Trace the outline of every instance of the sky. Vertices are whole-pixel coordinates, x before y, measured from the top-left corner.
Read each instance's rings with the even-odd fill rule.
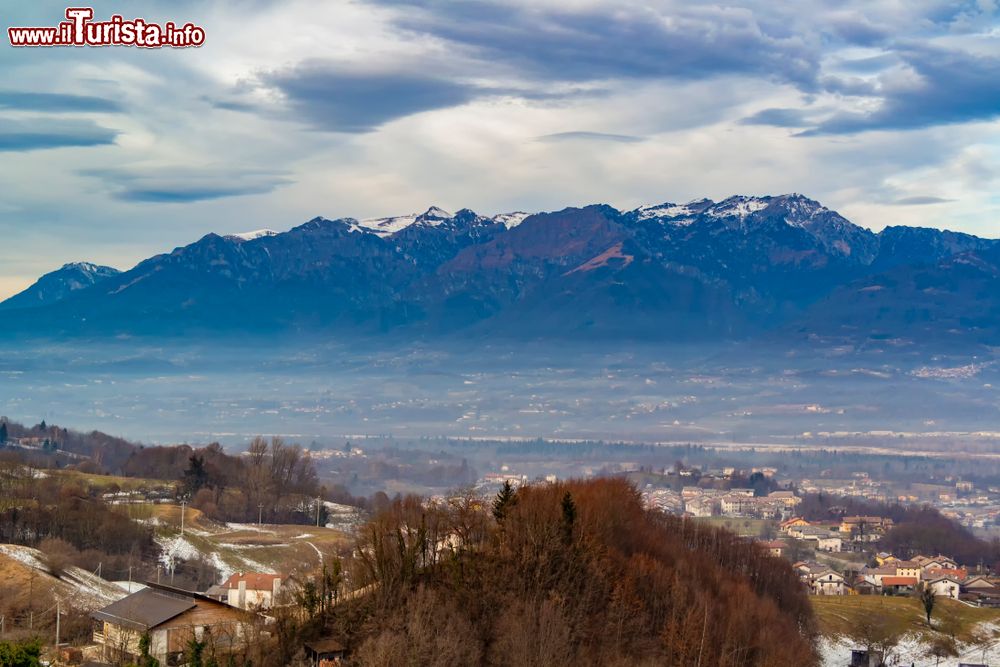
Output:
[[[127,269],[148,256],[192,242],[208,232],[231,233],[264,228],[285,230],[316,216],[361,218],[421,212],[433,204],[452,211],[465,207],[486,215],[604,203],[626,210],[640,205],[747,194],[804,193],[876,232],[887,225],[933,226],[1000,238],[1000,11],[995,0],[944,2],[933,0],[758,1],[729,3],[616,0],[257,0],[92,2],[97,21],[115,14],[157,22],[196,23],[207,31],[204,46],[190,49],[86,48],[14,49],[4,35],[0,44],[0,299],[67,262],[88,261]],[[62,20],[66,5],[39,0],[4,8],[3,26],[49,26]]]

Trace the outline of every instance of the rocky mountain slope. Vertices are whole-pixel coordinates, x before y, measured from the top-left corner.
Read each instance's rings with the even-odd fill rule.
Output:
[[[955,338],[955,330],[987,343],[1000,336],[995,284],[1000,265],[997,241],[946,231],[891,226],[876,234],[801,194],[644,206],[627,212],[602,204],[531,215],[516,212],[487,218],[465,208],[454,215],[434,206],[420,214],[370,220],[316,218],[281,234],[269,230],[225,236],[210,234],[187,246],[150,258],[125,273],[91,271],[92,281],[70,280],[70,267],[42,278],[34,287],[2,304],[16,333],[53,332],[63,335],[314,332],[359,335],[393,332],[425,336],[452,334],[530,337],[629,337],[671,340],[742,338],[776,330],[813,336]]]

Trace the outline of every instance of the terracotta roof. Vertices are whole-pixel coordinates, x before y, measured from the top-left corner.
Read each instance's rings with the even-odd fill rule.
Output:
[[[890,576],[882,577],[882,586],[915,586],[918,580],[914,577]]]
[[[246,581],[246,589],[260,591],[272,591],[275,579],[280,580],[284,577],[279,574],[253,573],[234,573],[221,585],[225,588],[230,589],[238,589],[241,581]]]
[[[963,582],[968,576],[968,571],[964,568],[959,568],[955,569],[947,568],[931,568],[925,571],[925,577],[930,578],[951,577]]]

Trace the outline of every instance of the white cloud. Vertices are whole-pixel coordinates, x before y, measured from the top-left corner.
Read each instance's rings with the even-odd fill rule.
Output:
[[[922,79],[902,62],[919,44],[956,53],[955,63],[975,61],[987,75],[997,54],[994,3],[894,2],[802,3],[792,6],[758,0],[724,9],[634,0],[516,0],[488,15],[489,3],[353,2],[147,2],[98,4],[98,18],[118,11],[155,20],[191,20],[207,27],[204,48],[153,52],[134,49],[3,49],[4,91],[51,96],[10,97],[0,116],[33,126],[57,119],[62,128],[88,129],[93,146],[2,153],[0,176],[5,188],[0,224],[5,261],[0,264],[0,298],[67,261],[90,260],[124,267],[210,232],[267,227],[284,230],[315,215],[364,217],[422,210],[434,203],[452,211],[465,206],[487,213],[556,208],[599,201],[627,208],[642,203],[744,193],[802,192],[877,230],[887,224],[934,225],[994,236],[997,123],[943,109],[952,125],[936,125],[932,116],[919,129],[896,129],[883,118],[878,132],[798,138],[800,128],[776,126],[803,118],[807,125],[844,112],[876,112],[891,99],[902,100]],[[66,6],[43,1],[13,7],[10,25],[55,24]],[[376,110],[370,87],[345,85],[366,72],[378,72],[390,104],[394,93],[412,96]],[[288,83],[304,62],[322,63],[322,76],[310,79],[307,94]],[[897,206],[894,202],[931,197],[954,200],[946,204]],[[670,43],[674,29],[686,29],[683,55]],[[562,43],[575,61],[553,59],[553,46]],[[114,144],[100,145],[94,126],[114,134]],[[744,119],[769,110],[758,119],[774,125],[744,125]],[[574,140],[538,141],[557,134]]]

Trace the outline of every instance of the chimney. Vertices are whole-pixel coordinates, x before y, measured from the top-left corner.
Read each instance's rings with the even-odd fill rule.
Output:
[[[246,578],[241,578],[238,585],[238,607],[242,609],[247,609],[246,600]]]

